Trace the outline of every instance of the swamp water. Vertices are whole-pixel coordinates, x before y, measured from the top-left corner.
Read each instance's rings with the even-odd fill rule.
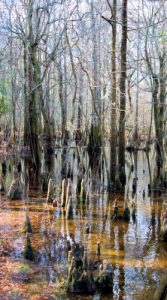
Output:
[[[28,181],[25,179],[24,164],[21,176],[23,183],[26,180],[25,196],[19,201],[9,201],[3,192],[0,197],[0,299],[55,299],[59,300],[76,299],[103,299],[153,299],[154,292],[167,267],[166,255],[167,251],[167,245],[160,240],[160,215],[165,195],[159,196],[155,194],[148,196],[147,187],[154,172],[153,153],[150,153],[151,170],[146,154],[142,151],[135,155],[127,154],[127,164],[126,168],[127,180],[125,195],[126,199],[132,200],[132,181],[134,177],[138,176],[137,187],[137,193],[134,198],[137,207],[136,220],[131,219],[129,223],[122,220],[112,220],[114,200],[117,196],[120,216],[124,206],[124,199],[123,195],[108,194],[106,186],[107,177],[106,168],[100,163],[99,170],[95,174],[88,168],[89,162],[87,155],[81,149],[78,157],[75,149],[71,149],[63,159],[63,164],[69,161],[73,172],[73,183],[72,188],[74,194],[76,187],[76,178],[79,165],[78,160],[82,161],[85,169],[86,185],[89,192],[89,203],[85,205],[77,204],[74,208],[74,218],[67,221],[60,209],[46,203],[46,194],[39,189],[29,189]],[[96,255],[97,242],[100,242],[101,248],[100,260],[106,259],[113,267],[113,295],[103,296],[98,295],[92,296],[74,296],[61,294],[60,286],[67,276],[67,253],[65,245],[66,238],[81,241],[87,250],[88,257],[96,261],[100,258]],[[36,253],[37,261],[33,263],[23,259],[23,250],[26,237],[23,228],[27,210],[34,230],[31,236],[31,243]],[[52,162],[42,166],[42,171],[49,171],[54,177],[55,181],[60,187],[62,167],[62,149],[56,149],[56,156]],[[7,171],[5,178],[6,188],[10,185],[12,174]],[[90,233],[86,233],[86,223],[89,223]],[[134,166],[134,172],[130,171],[132,162]],[[9,158],[7,165],[11,164]]]

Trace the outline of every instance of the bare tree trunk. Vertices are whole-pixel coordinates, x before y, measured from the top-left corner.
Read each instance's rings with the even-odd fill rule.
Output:
[[[28,61],[27,44],[28,43],[24,42],[24,54],[23,58],[24,70],[24,146],[28,146],[29,142],[29,122],[28,118],[29,118],[28,99],[28,89],[27,85],[28,81]]]
[[[137,144],[139,138],[138,129],[138,124],[139,108],[139,104],[138,106],[139,98],[139,61],[140,55],[139,51],[140,43],[140,36],[139,31],[138,29],[137,36],[137,63],[136,67],[137,75],[137,84],[136,99],[136,103],[135,120],[135,125],[134,136],[134,140]],[[140,5],[140,0],[138,0],[138,27],[139,25],[139,21]]]
[[[116,169],[117,158],[116,155],[117,134],[116,117],[116,99],[117,95],[116,90],[117,86],[116,79],[116,18],[117,4],[117,0],[113,0],[113,13],[112,17],[113,21],[112,26],[112,82],[112,91],[111,98],[112,96],[111,102],[112,100],[111,120],[111,127],[110,146],[110,161],[111,159],[110,166],[110,174],[111,184],[115,185]]]
[[[73,88],[74,90],[72,100],[72,115],[71,120],[72,124],[74,123],[75,115],[75,106],[77,91],[77,76],[75,68],[73,54],[69,39],[67,31],[67,28],[66,30],[66,41],[69,49],[70,61],[72,69],[72,73],[74,78],[74,88]]]
[[[125,177],[125,120],[126,100],[126,66],[127,46],[127,4],[128,0],[123,0],[122,3],[122,29],[121,50],[121,68],[120,83],[119,88],[120,86],[120,110],[119,131],[119,154],[118,152],[119,158],[118,156],[119,164],[119,174],[121,183],[124,185],[125,181],[123,178]]]
[[[39,139],[39,135],[38,116],[39,118],[38,111],[40,92],[40,72],[39,63],[37,59],[37,47],[38,46],[34,45],[30,47],[30,57],[31,57],[29,69],[30,73],[29,72],[30,78],[29,76],[30,82],[30,93],[29,110],[29,114],[30,134],[30,146],[31,152],[33,159],[33,163],[36,169],[38,169],[40,165],[40,158]]]
[[[83,74],[81,70],[80,69],[79,82],[79,97],[78,110],[77,125],[77,130],[81,130],[82,124],[82,118],[83,102]]]
[[[66,90],[64,94],[63,91],[63,77],[62,70],[61,61],[60,61],[57,66],[58,72],[58,86],[59,86],[58,90],[60,103],[61,109],[61,118],[62,130],[62,145],[64,145],[66,144],[66,140],[67,122],[67,109],[66,104],[67,104],[65,99],[64,99],[66,96]]]
[[[155,98],[154,96],[154,115],[156,131],[157,142],[156,146],[157,154],[157,162],[158,172],[157,176],[160,180],[162,176],[164,157],[164,146],[163,142],[164,138],[164,108],[166,96],[166,85],[165,66],[164,55],[158,59],[160,59],[160,71],[159,90],[159,102],[158,104],[157,93]]]
[[[92,119],[92,124],[95,126],[99,126],[99,115],[95,112],[97,111],[99,113],[100,113],[101,107],[99,91],[98,82],[98,75],[99,77],[98,70],[98,63],[97,50],[97,46],[96,27],[96,20],[95,16],[94,9],[93,1],[91,1],[91,15],[92,33],[92,38],[93,46],[92,59],[93,77],[93,102],[96,107],[96,111],[93,106]]]
[[[92,82],[93,87],[91,88],[92,104],[92,114],[91,127],[89,135],[88,152],[90,156],[90,161],[93,162],[93,158],[92,155],[96,154],[97,161],[101,153],[102,138],[101,137],[101,99],[99,89],[99,70],[98,61],[97,42],[97,38],[96,33],[97,35],[96,26],[96,19],[93,1],[91,1],[91,14],[92,36],[92,41],[93,45],[92,56]],[[95,162],[94,167],[92,163],[92,168],[96,167],[96,163]]]
[[[165,65],[165,58],[163,55],[160,59],[160,96],[159,113],[159,122],[160,134],[159,141],[161,149],[162,155],[163,156],[164,149],[163,145],[164,131],[164,112],[166,96],[166,82]]]

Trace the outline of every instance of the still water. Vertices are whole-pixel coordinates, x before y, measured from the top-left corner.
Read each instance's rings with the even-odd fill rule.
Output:
[[[89,168],[89,159],[82,149],[78,154],[74,148],[67,153],[63,159],[62,149],[57,149],[55,159],[42,166],[43,173],[47,169],[54,178],[56,184],[60,186],[62,167],[62,160],[70,163],[73,174],[73,188],[74,216],[73,220],[66,220],[60,208],[53,208],[51,204],[46,204],[46,193],[39,188],[29,188],[25,175],[23,161],[21,178],[24,185],[24,198],[19,201],[10,201],[6,199],[5,193],[1,193],[0,200],[0,299],[74,299],[127,299],[153,299],[153,294],[161,278],[166,272],[167,262],[166,257],[167,245],[160,240],[160,215],[163,203],[166,199],[165,195],[159,196],[154,193],[148,196],[147,187],[154,175],[154,153],[149,153],[149,161],[144,151],[134,155],[127,154],[126,161],[127,182],[125,196],[121,195],[108,194],[106,186],[107,178],[107,161],[104,166],[100,163],[101,172],[92,173]],[[99,260],[96,254],[97,242],[101,244],[101,260],[106,259],[113,267],[113,279],[114,283],[113,294],[106,297],[97,295],[88,297],[59,295],[59,283],[67,276],[67,253],[65,245],[66,238],[82,242],[87,250],[90,259]],[[128,205],[132,199],[132,181],[134,177],[138,177],[137,186],[137,193],[134,198],[137,207],[136,222],[131,219],[129,223],[122,220],[112,220],[114,198],[118,200],[119,212],[121,216],[126,198]],[[89,204],[80,206],[75,199],[76,179],[79,166],[78,160],[84,164],[87,190],[89,190]],[[25,235],[22,230],[25,218],[27,210],[34,230],[30,239],[37,256],[37,261],[33,263],[23,259],[23,251],[25,239]],[[7,172],[5,180],[7,190],[11,181],[12,174]],[[88,222],[90,229],[90,233],[86,234],[86,226]],[[130,166],[135,165],[132,173]]]

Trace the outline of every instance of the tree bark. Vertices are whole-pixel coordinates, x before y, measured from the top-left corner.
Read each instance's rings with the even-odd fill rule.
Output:
[[[125,121],[126,101],[126,75],[127,77],[126,70],[126,66],[127,46],[127,4],[128,0],[123,0],[122,3],[122,29],[121,50],[121,65],[120,86],[119,84],[120,90],[120,109],[119,130],[119,151],[118,155],[119,167],[119,176],[125,175]]]
[[[29,72],[30,78],[30,89],[29,114],[30,134],[30,148],[33,159],[33,165],[34,165],[36,169],[38,169],[40,165],[40,159],[39,138],[39,132],[38,119],[39,115],[38,113],[39,107],[40,87],[40,70],[39,63],[37,57],[37,46],[35,45],[30,46],[30,64],[29,68],[30,74]]]
[[[113,21],[112,26],[112,75],[111,73],[112,79],[112,86],[111,100],[112,104],[111,117],[111,122],[110,151],[110,176],[111,184],[115,185],[116,169],[117,158],[116,155],[117,133],[116,118],[116,99],[117,95],[116,90],[117,86],[116,79],[116,16],[117,4],[117,0],[113,0],[113,13],[112,17]]]
[[[28,118],[29,114],[28,106],[28,89],[27,85],[28,81],[28,60],[27,45],[25,41],[24,46],[24,54],[23,58],[24,70],[24,146],[28,146],[29,142],[29,122]]]

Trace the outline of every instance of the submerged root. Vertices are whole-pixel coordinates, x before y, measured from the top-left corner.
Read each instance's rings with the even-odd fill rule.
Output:
[[[69,250],[69,254],[68,265],[69,263],[68,271],[67,288],[67,292],[74,294],[78,294],[89,295],[93,294],[97,291],[103,294],[113,293],[113,270],[112,266],[108,264],[105,259],[100,266],[99,271],[96,278],[90,267],[90,263],[88,260],[87,253],[84,248],[81,244],[74,243],[70,251]]]

